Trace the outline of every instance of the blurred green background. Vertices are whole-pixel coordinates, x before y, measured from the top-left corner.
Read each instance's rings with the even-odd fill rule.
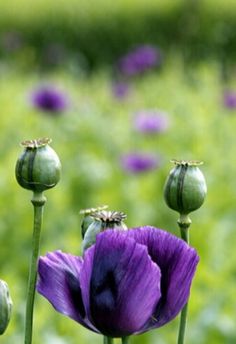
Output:
[[[171,167],[170,158],[204,160],[203,170],[208,184],[208,195],[205,203],[200,210],[192,214],[191,243],[198,251],[201,259],[193,285],[190,304],[186,343],[197,344],[231,344],[236,343],[235,321],[236,317],[235,287],[236,279],[236,236],[235,231],[236,213],[235,150],[236,106],[224,106],[225,91],[236,92],[236,1],[208,0],[202,1],[158,0],[120,0],[114,1],[54,0],[9,0],[0,4],[0,100],[1,110],[0,181],[1,187],[0,210],[0,278],[6,280],[9,285],[14,303],[13,316],[6,333],[0,339],[3,344],[23,343],[24,317],[28,269],[31,246],[32,216],[31,194],[17,185],[14,175],[15,163],[22,149],[19,144],[22,140],[43,137],[51,137],[53,147],[60,157],[63,169],[61,182],[46,194],[48,200],[45,209],[41,245],[41,254],[57,249],[76,254],[81,254],[80,209],[106,204],[112,209],[126,212],[128,216],[127,223],[129,227],[150,224],[179,235],[176,222],[178,214],[168,209],[163,200],[163,185]],[[102,342],[102,337],[90,332],[71,320],[55,312],[46,300],[37,294],[36,301],[34,336],[34,344],[67,344]],[[116,82],[114,67],[121,56],[139,45],[150,44],[161,49],[163,58],[162,66],[123,81],[129,86],[129,93],[123,97],[115,96],[113,87]],[[67,95],[70,106],[62,113],[47,113],[32,105],[31,96],[33,91],[42,84],[54,85]],[[170,125],[166,132],[149,135],[137,132],[134,128],[135,112],[150,109],[164,111],[167,115]],[[160,158],[159,168],[141,173],[132,173],[123,169],[120,162],[121,156],[130,151],[152,152]],[[176,342],[178,318],[165,327],[132,338],[131,343],[153,343],[164,344]]]

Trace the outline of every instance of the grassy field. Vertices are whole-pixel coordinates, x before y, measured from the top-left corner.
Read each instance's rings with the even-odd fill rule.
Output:
[[[58,186],[46,193],[47,198],[42,235],[41,254],[57,249],[76,254],[81,254],[80,218],[79,209],[107,203],[111,209],[125,211],[128,216],[127,223],[129,227],[150,224],[167,230],[179,235],[176,223],[177,215],[166,207],[163,200],[163,187],[165,179],[172,165],[169,161],[173,158],[204,160],[203,170],[208,184],[208,195],[204,206],[192,215],[191,244],[198,250],[201,260],[193,286],[186,342],[191,344],[222,343],[232,344],[236,342],[235,319],[235,264],[236,260],[235,211],[236,192],[235,171],[235,140],[236,112],[223,107],[223,94],[226,87],[221,80],[220,69],[217,62],[199,64],[192,70],[186,69],[177,55],[165,61],[162,68],[133,79],[129,82],[129,94],[122,99],[115,97],[112,91],[113,79],[110,69],[100,70],[88,77],[79,72],[62,68],[46,74],[29,72],[6,65],[1,65],[0,92],[1,116],[0,120],[1,138],[0,154],[1,158],[0,171],[1,194],[0,203],[0,254],[1,278],[8,282],[14,303],[13,318],[6,333],[1,339],[2,344],[15,344],[23,341],[24,311],[32,229],[32,207],[30,203],[31,194],[17,185],[14,175],[15,162],[21,151],[19,141],[41,137],[51,137],[53,147],[60,157],[62,164],[62,179]],[[71,320],[55,312],[45,299],[37,294],[36,303],[34,344],[64,344],[89,343],[96,340],[101,342],[103,338],[89,332]],[[57,86],[68,96],[70,107],[61,115],[45,113],[33,107],[30,100],[32,91],[43,83]],[[135,112],[150,109],[165,111],[169,121],[169,128],[163,133],[149,135],[137,132],[134,127]],[[159,168],[138,174],[125,171],[121,165],[121,156],[132,151],[154,153],[160,160]],[[174,343],[178,324],[176,320],[162,328],[132,339],[132,343]],[[236,80],[233,75],[226,88],[236,88]]]

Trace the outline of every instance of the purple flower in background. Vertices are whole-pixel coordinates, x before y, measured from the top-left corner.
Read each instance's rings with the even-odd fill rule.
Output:
[[[32,97],[32,102],[35,107],[43,111],[55,113],[65,111],[68,106],[68,100],[66,95],[52,86],[42,86],[33,92]]]
[[[106,230],[97,235],[96,243],[85,251],[84,258],[56,251],[39,258],[39,277],[37,289],[53,306],[57,311],[71,318],[92,331],[111,337],[120,337],[144,332],[164,325],[176,317],[188,300],[192,281],[199,258],[195,250],[189,246],[182,240],[169,233],[153,227],[146,226],[125,231],[117,230]]]
[[[23,38],[21,33],[16,31],[10,31],[2,33],[0,40],[0,44],[4,51],[9,52],[9,53],[17,51],[22,47],[23,43]]]
[[[44,63],[48,65],[58,65],[65,61],[65,59],[69,56],[67,56],[68,54],[65,47],[62,45],[58,43],[50,43],[52,44],[47,45],[43,53],[43,55]]]
[[[225,107],[232,110],[236,109],[236,92],[232,91],[226,91],[224,94],[224,103]]]
[[[142,110],[144,111],[140,111],[135,114],[134,122],[134,126],[137,131],[144,133],[158,133],[163,132],[167,129],[169,125],[169,121],[167,115],[163,112],[158,111],[154,110]]]
[[[145,45],[137,48],[121,58],[118,64],[118,68],[121,74],[128,76],[131,76],[142,73],[150,69],[159,65],[160,65],[161,61],[161,54],[159,50],[155,47],[150,45]]]
[[[159,166],[160,160],[159,162],[159,158],[156,155],[148,153],[143,153],[133,152],[122,156],[121,159],[121,163],[123,167],[127,172],[136,173],[146,172],[146,171],[154,169]]]
[[[125,82],[117,82],[112,85],[112,92],[115,97],[119,99],[124,99],[129,94],[130,90],[130,89],[129,85]]]

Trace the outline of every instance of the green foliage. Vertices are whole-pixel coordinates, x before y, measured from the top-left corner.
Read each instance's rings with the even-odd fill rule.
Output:
[[[29,0],[10,0],[1,3],[0,20],[0,31],[3,36],[8,32],[19,32],[22,36],[23,45],[20,55],[24,49],[31,58],[33,63],[45,64],[45,57],[50,49],[62,49],[64,53],[72,54],[73,58],[91,67],[107,63],[112,63],[122,54],[138,44],[147,42],[158,45],[165,50],[173,50],[182,51],[186,60],[190,62],[203,57],[205,58],[215,56],[227,63],[234,61],[236,54],[236,2],[232,0],[226,2],[221,0],[214,1],[210,0],[187,1],[181,0],[150,0],[146,1],[138,0],[121,0],[113,1],[99,0],[99,7],[96,0],[62,0],[58,1],[48,0],[38,0],[29,5]],[[1,48],[2,54],[7,58],[13,55]]]
[[[186,342],[191,344],[222,343],[230,344],[236,342],[235,323],[235,262],[236,258],[235,213],[236,187],[235,180],[235,138],[236,112],[231,113],[222,106],[222,86],[218,65],[214,63],[198,65],[193,71],[186,71],[177,55],[167,62],[161,71],[156,71],[131,81],[132,90],[128,98],[121,101],[113,97],[111,91],[112,81],[108,71],[99,71],[88,79],[63,69],[45,76],[44,80],[58,85],[70,95],[71,108],[63,115],[48,115],[33,108],[29,102],[30,92],[43,79],[34,73],[28,74],[12,69],[3,70],[0,80],[0,100],[1,108],[0,183],[1,187],[0,210],[0,234],[1,248],[0,252],[1,278],[7,281],[14,304],[14,311],[7,332],[1,339],[2,344],[13,344],[22,342],[28,267],[31,247],[32,217],[31,193],[19,187],[14,177],[15,162],[21,150],[18,144],[22,140],[43,137],[53,138],[52,146],[58,154],[62,163],[62,178],[57,187],[46,192],[47,202],[45,208],[41,247],[41,254],[57,249],[76,254],[81,254],[80,220],[79,210],[109,203],[110,209],[124,211],[128,215],[127,226],[136,226],[148,224],[169,230],[178,236],[177,214],[168,209],[163,200],[163,185],[171,166],[170,159],[202,160],[206,163],[202,167],[208,186],[208,194],[203,207],[191,215],[192,223],[190,237],[191,243],[199,252],[201,260],[193,286],[189,310],[189,318]],[[36,300],[34,343],[59,344],[102,342],[102,338],[88,331],[69,319],[55,312],[45,299],[37,295]],[[149,136],[135,132],[133,125],[134,112],[143,109],[161,109],[168,113],[171,125],[166,133]],[[153,151],[162,156],[160,169],[137,175],[127,174],[120,166],[120,154],[131,150]],[[175,343],[178,324],[177,319],[165,327],[133,338],[132,343]],[[231,84],[236,86],[234,79]]]

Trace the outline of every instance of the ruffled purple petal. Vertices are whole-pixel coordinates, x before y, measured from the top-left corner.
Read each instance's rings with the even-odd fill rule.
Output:
[[[156,264],[152,262],[145,246],[137,243],[133,240],[121,234],[121,231],[117,231],[107,230],[97,236],[90,287],[90,303],[91,315],[96,326],[103,334],[113,337],[119,337],[129,335],[141,329],[153,313],[160,298],[160,270]]]
[[[151,227],[146,227],[131,229],[127,231],[108,230],[99,234],[96,243],[85,252],[84,259],[57,251],[39,259],[39,279],[37,288],[39,292],[49,300],[56,310],[70,317],[90,329],[111,337],[121,337],[136,333],[141,333],[153,328],[160,327],[174,318],[180,311],[188,300],[192,281],[199,258],[195,250],[187,245],[184,241],[164,231]]]
[[[84,254],[84,260],[83,265],[80,272],[80,282],[82,297],[87,317],[91,325],[95,328],[95,326],[91,316],[90,305],[90,282],[92,273],[94,257],[95,246],[93,244],[93,246],[86,250]]]
[[[39,277],[37,287],[37,291],[45,297],[53,306],[56,310],[65,315],[66,315],[90,329],[97,332],[97,331],[89,321],[86,314],[86,308],[82,296],[81,288],[84,288],[85,280],[83,277],[81,286],[80,280],[80,276],[83,264],[83,261],[81,257],[74,256],[70,254],[62,253],[60,250],[55,252],[49,253],[44,257],[40,257],[38,268]]]
[[[151,319],[140,332],[146,331],[150,329],[159,327],[170,321],[179,313],[186,303],[189,297],[191,285],[199,259],[199,258],[195,250],[188,245],[182,240],[169,233],[153,227],[146,226],[128,231],[128,235],[132,237],[139,243],[147,246],[149,254],[154,262],[160,267],[161,273],[161,290],[162,296],[155,310]]]

